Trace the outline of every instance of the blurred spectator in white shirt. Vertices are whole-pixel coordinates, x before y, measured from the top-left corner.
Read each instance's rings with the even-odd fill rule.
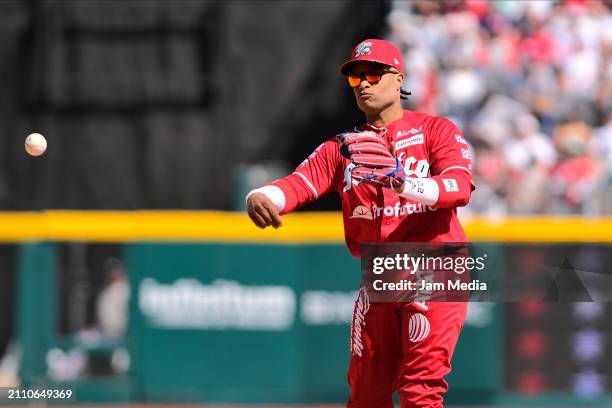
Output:
[[[107,279],[107,284],[102,290],[97,300],[97,317],[101,333],[105,336],[115,339],[119,339],[123,338],[127,330],[128,318],[128,308],[130,293],[130,287],[121,262],[117,259],[111,258],[106,263],[105,267]]]

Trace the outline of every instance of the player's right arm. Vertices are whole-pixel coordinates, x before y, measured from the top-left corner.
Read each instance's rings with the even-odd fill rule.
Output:
[[[341,166],[342,158],[339,152],[339,145],[335,139],[330,139],[322,144],[288,176],[276,180],[250,192],[247,196],[247,211],[251,219],[258,227],[263,228],[270,226],[277,228],[283,225],[280,216],[288,213],[304,205],[317,199],[336,187],[336,183],[342,183],[341,172],[337,171]]]

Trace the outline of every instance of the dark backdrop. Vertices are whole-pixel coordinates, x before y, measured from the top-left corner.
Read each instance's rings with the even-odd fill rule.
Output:
[[[0,209],[83,208],[87,209],[182,208],[231,209],[233,174],[238,165],[284,158],[292,168],[322,141],[361,122],[362,118],[338,69],[358,40],[383,34],[388,2],[360,1],[91,1],[6,1],[0,1],[0,76],[3,87],[0,97]],[[49,142],[48,152],[41,158],[28,157],[23,150],[24,137],[33,130],[44,134]]]

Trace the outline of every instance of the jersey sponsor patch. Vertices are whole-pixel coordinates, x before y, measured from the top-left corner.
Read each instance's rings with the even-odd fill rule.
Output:
[[[426,316],[420,313],[415,313],[410,317],[409,322],[409,331],[408,336],[410,341],[414,343],[420,342],[424,340],[429,334],[431,329],[430,324]]]
[[[401,138],[405,136],[415,135],[421,133],[422,133],[422,128],[416,129],[418,128],[412,128],[409,130],[399,130],[397,133],[396,137],[397,139]]]
[[[398,201],[394,205],[384,206],[379,206],[375,203],[372,203],[370,208],[363,205],[359,205],[355,207],[352,213],[351,219],[360,219],[373,220],[384,216],[387,217],[401,217],[410,216],[414,214],[419,214],[437,211],[437,207],[429,206],[419,203],[407,201],[402,204]]]
[[[455,134],[456,143],[457,142],[466,145],[468,144],[466,140],[465,140],[461,134]]]
[[[455,179],[442,179],[446,192],[458,192],[459,190],[458,185]]]
[[[424,138],[423,134],[419,134],[406,139],[400,140],[396,142],[395,148],[397,149],[401,149],[410,146],[418,144],[423,144],[424,142]]]
[[[353,211],[353,215],[349,218],[360,218],[370,220],[374,219],[374,217],[372,213],[368,207],[364,206],[357,206]]]

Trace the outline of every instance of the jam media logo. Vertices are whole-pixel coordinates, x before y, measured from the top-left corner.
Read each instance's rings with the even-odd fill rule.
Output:
[[[358,218],[370,220],[374,219],[374,217],[372,213],[368,207],[364,206],[357,206],[353,211],[353,215],[349,218]]]
[[[355,50],[355,55],[354,57],[356,58],[360,56],[366,56],[370,54],[371,53],[371,49],[372,43],[370,42],[364,42],[358,45],[356,52]]]

